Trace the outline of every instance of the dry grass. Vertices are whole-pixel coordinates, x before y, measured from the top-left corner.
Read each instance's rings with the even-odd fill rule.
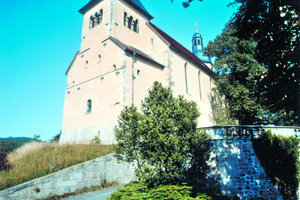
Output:
[[[111,145],[107,145],[91,144],[87,145],[81,144],[60,145],[56,143],[49,144],[45,143],[37,143],[35,142],[24,145],[12,153],[8,155],[8,160],[12,167],[9,171],[4,171],[0,172],[0,190],[31,180],[38,177],[44,176],[76,164],[96,158],[102,156],[106,155],[112,152],[113,146]]]
[[[47,143],[39,142],[29,142],[31,143],[27,143],[13,151],[12,153],[8,154],[7,159],[8,159],[10,164],[12,164],[16,163],[16,162],[27,154],[33,151],[41,149],[47,146],[48,145]]]

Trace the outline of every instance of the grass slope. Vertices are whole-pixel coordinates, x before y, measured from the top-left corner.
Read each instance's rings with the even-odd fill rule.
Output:
[[[22,183],[39,177],[44,176],[79,163],[80,163],[106,155],[112,152],[114,146],[110,145],[89,144],[89,145],[80,144],[64,145],[54,144],[40,143],[34,142],[26,144],[8,155],[8,160],[11,166],[10,170],[0,172],[0,190],[2,190]]]

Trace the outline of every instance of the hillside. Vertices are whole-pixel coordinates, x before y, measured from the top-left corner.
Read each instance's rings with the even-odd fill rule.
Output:
[[[0,136],[0,142],[5,141],[9,141],[24,142],[28,142],[32,141],[32,138],[26,137],[13,137],[1,138]]]

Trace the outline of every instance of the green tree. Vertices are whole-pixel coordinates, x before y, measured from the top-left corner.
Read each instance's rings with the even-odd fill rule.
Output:
[[[182,5],[185,9],[186,8],[189,7],[194,0],[183,0]],[[174,0],[171,0],[172,3]],[[202,0],[197,0],[200,1],[204,1]]]
[[[277,1],[273,0],[236,0],[236,2],[241,2],[239,9],[234,18],[233,24],[236,29],[236,35],[240,40],[255,41],[254,56],[257,61],[268,71],[260,83],[259,92],[263,95],[262,102],[269,112],[268,116],[270,121],[276,124],[300,124],[299,114],[300,110],[300,101],[299,97],[300,91],[300,49],[299,45],[300,39],[300,22],[299,17],[300,5],[300,1],[294,0]]]
[[[299,186],[300,176],[300,139],[295,137],[290,137],[278,136],[274,135],[271,131],[267,131],[267,132],[260,136],[259,138],[253,139],[253,145],[255,152],[264,168],[266,173],[273,183],[275,185],[279,188],[279,190],[285,199],[297,199],[297,190]]]
[[[187,171],[192,170],[200,174],[204,171],[209,149],[209,137],[205,132],[197,130],[197,119],[200,115],[195,102],[190,102],[186,100],[181,96],[177,98],[173,97],[170,88],[164,88],[161,83],[155,82],[148,95],[142,104],[141,114],[135,106],[125,107],[120,114],[118,123],[115,129],[116,138],[118,143],[115,154],[118,159],[129,162],[137,161],[138,167],[136,173],[141,180],[148,180],[153,183],[175,183],[184,180]]]
[[[264,68],[261,66],[255,58],[254,51],[256,43],[251,41],[239,39],[236,35],[236,30],[231,21],[225,27],[221,35],[218,35],[214,41],[210,41],[206,49],[206,55],[217,57],[213,66],[215,71],[218,75],[217,84],[217,93],[224,95],[227,101],[230,116],[238,120],[240,124],[252,124],[259,120],[263,116],[262,112],[263,108],[260,103],[259,96],[257,92],[259,87],[258,83],[265,72]]]
[[[33,138],[31,139],[34,141],[38,142],[42,141],[41,138],[42,137],[38,134],[34,134]]]

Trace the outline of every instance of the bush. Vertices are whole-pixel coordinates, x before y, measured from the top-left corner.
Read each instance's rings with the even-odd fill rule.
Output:
[[[112,194],[109,198],[109,200],[147,200],[151,199],[172,200],[191,200],[195,199],[200,200],[211,200],[213,199],[209,196],[205,194],[196,194],[194,198],[192,195],[192,188],[191,186],[183,185],[160,185],[157,187],[150,187],[144,182],[137,182],[139,183],[134,183],[127,186],[123,188],[120,188]]]
[[[286,137],[273,135],[271,131],[267,131],[267,132],[257,139],[253,139],[253,145],[255,152],[264,168],[267,175],[270,178],[274,185],[278,186],[279,190],[285,199],[296,199],[296,193],[299,186],[300,176],[300,159],[299,155],[300,149],[299,145],[300,143],[300,139],[293,137]]]
[[[148,180],[155,184],[173,184],[186,180],[186,172],[193,170],[192,177],[198,177],[205,169],[210,146],[208,134],[205,131],[197,129],[197,119],[200,115],[195,102],[190,102],[186,100],[181,96],[177,98],[173,97],[170,88],[164,88],[161,83],[155,82],[148,95],[142,104],[141,114],[135,106],[125,107],[120,114],[117,126],[115,128],[115,133],[118,144],[115,150],[115,156],[120,160],[128,162],[137,162],[138,167],[136,171],[140,180]]]
[[[25,144],[26,142],[27,144],[27,141],[23,141],[7,140],[3,140],[5,141],[1,141],[0,144],[0,151],[3,152],[9,153],[21,146]]]
[[[8,168],[8,162],[6,158],[7,154],[6,152],[0,152],[0,171],[7,170]]]

